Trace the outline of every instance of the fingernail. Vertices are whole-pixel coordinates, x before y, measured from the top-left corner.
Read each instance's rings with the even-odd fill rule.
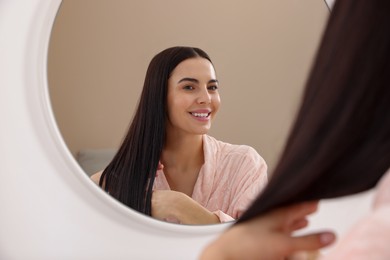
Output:
[[[324,233],[320,235],[320,240],[322,244],[326,244],[325,245],[330,243],[334,241],[335,237],[336,236],[332,233]]]

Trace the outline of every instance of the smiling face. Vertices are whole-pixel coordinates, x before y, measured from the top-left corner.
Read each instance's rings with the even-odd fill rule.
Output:
[[[168,113],[167,132],[177,131],[177,133],[204,134],[208,132],[211,127],[211,122],[215,116],[220,106],[220,98],[218,90],[218,81],[217,81],[214,68],[210,61],[204,58],[197,57],[182,61],[172,72],[168,82],[167,109]]]

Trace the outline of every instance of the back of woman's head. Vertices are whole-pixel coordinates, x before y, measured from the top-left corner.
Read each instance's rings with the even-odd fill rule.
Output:
[[[202,49],[191,47],[184,47],[180,46],[166,49],[156,55],[151,61],[147,70],[143,88],[134,117],[127,133],[117,153],[113,159],[103,172],[99,185],[104,187],[112,196],[128,206],[136,210],[144,213],[150,215],[151,211],[151,200],[152,188],[158,164],[163,147],[165,138],[165,126],[167,114],[166,109],[168,79],[178,64],[187,59],[198,57],[202,57],[211,61],[208,55]]]
[[[380,0],[358,1],[352,0],[337,0],[330,16],[312,71],[308,79],[301,106],[283,152],[268,186],[254,204],[242,217],[239,222],[245,220],[276,207],[292,203],[348,195],[366,190],[375,186],[378,181],[390,166],[390,31],[387,27],[390,23],[390,0]]]

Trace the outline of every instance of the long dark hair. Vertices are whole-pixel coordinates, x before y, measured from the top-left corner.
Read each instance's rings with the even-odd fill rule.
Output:
[[[240,223],[276,207],[299,202],[344,196],[364,191],[374,187],[382,176],[390,166],[390,31],[387,27],[390,23],[390,2],[386,0],[369,0],[365,1],[347,0],[337,0],[333,8],[305,89],[300,109],[281,156],[268,185],[253,204],[237,222]]]
[[[167,86],[169,77],[178,64],[187,59],[197,57],[201,57],[211,61],[208,55],[202,50],[198,48],[178,46],[166,49],[154,56],[150,63],[146,74],[143,88],[136,112],[128,131],[118,151],[112,160],[103,172],[99,182],[99,185],[112,196],[126,205],[140,212],[151,215],[151,201],[152,189],[159,160],[164,145],[167,114]]]

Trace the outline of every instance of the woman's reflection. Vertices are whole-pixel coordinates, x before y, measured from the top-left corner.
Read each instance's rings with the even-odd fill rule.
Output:
[[[239,217],[267,182],[267,166],[262,157],[251,147],[244,145],[234,145],[217,140],[207,134],[220,105],[219,86],[214,67],[208,55],[199,48],[183,47],[171,47],[156,55],[149,64],[140,100],[132,122],[122,144],[110,164],[101,172],[94,174],[91,178],[112,196],[131,208],[161,220],[184,224],[209,224],[231,221]]]

